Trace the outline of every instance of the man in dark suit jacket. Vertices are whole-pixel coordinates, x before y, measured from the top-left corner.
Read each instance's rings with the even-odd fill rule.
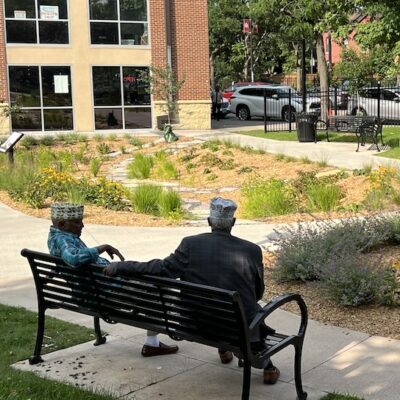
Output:
[[[252,320],[260,307],[257,301],[261,299],[264,292],[262,253],[260,247],[250,242],[231,235],[231,230],[235,222],[234,213],[237,207],[233,201],[220,198],[213,198],[210,204],[210,215],[208,219],[212,232],[197,235],[184,238],[174,253],[162,260],[156,259],[146,262],[127,261],[112,263],[104,270],[107,275],[122,275],[126,276],[141,274],[155,275],[184,280],[189,282],[217,287],[228,290],[238,291],[241,296],[248,322]],[[264,384],[275,384],[281,372],[270,362],[264,370]],[[253,347],[256,349],[263,344],[263,338],[270,328],[264,325],[262,330],[252,337]],[[220,360],[224,363],[229,363],[233,358],[232,353],[223,349],[219,349]]]

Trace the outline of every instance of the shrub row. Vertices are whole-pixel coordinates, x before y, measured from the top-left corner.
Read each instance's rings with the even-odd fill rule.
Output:
[[[341,305],[357,306],[362,304],[375,303],[389,305],[395,303],[395,293],[400,287],[396,279],[394,269],[383,261],[368,261],[364,254],[377,247],[400,242],[400,215],[393,216],[379,216],[356,219],[352,218],[339,221],[317,222],[310,224],[298,224],[294,226],[288,226],[278,233],[275,243],[278,247],[275,263],[275,276],[278,280],[285,281],[297,280],[304,281],[314,280],[319,281],[327,294]]]

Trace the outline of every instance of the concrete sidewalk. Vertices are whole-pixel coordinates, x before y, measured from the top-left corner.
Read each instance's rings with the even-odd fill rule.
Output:
[[[240,399],[242,372],[234,363],[227,366],[220,364],[216,350],[202,345],[180,342],[180,351],[177,355],[142,359],[140,352],[144,337],[142,330],[120,325],[108,325],[103,322],[102,327],[110,334],[106,345],[95,347],[88,343],[46,355],[44,364],[30,367],[26,362],[17,363],[16,368],[36,372],[51,379],[63,380],[72,384],[113,393],[127,399],[143,400],[161,398],[167,400]],[[303,353],[303,384],[311,400],[316,400],[328,392],[352,393],[369,400],[398,400],[400,391],[400,341],[375,336],[309,321]],[[28,263],[19,255],[23,247],[47,252],[46,242],[50,221],[26,216],[0,204],[0,235],[2,243],[2,257],[0,263],[0,303],[26,307],[36,311],[36,294]],[[204,220],[195,226],[174,228],[145,228],[105,226],[86,224],[82,238],[89,246],[109,243],[119,248],[128,259],[146,260],[156,257],[164,257],[174,250],[184,236],[207,231],[208,227]],[[396,162],[373,156],[374,152],[364,150],[356,154],[354,144],[281,142],[254,138],[224,131],[202,132],[182,132],[178,134],[195,137],[205,140],[212,138],[224,139],[275,153],[282,153],[299,157],[307,156],[311,160],[319,161],[323,158],[330,164],[345,168],[359,168],[374,163],[385,163],[398,166]],[[262,385],[261,371],[253,370],[251,399],[287,400],[296,398],[293,376],[293,350],[288,349],[274,357],[274,361],[281,371],[280,381],[274,386]],[[275,225],[239,220],[232,233],[264,246],[268,244]],[[299,324],[299,317],[278,309],[269,320],[269,324],[285,332],[294,332]],[[49,310],[48,314],[69,321],[92,327],[92,319],[62,310]],[[162,338],[167,343],[172,342],[167,338]]]

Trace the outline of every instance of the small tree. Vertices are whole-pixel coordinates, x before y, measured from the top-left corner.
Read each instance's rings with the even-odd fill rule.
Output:
[[[171,122],[177,111],[177,95],[186,81],[177,79],[176,75],[169,66],[165,67],[150,66],[150,75],[145,78],[150,84],[150,90],[157,100],[163,101],[162,110],[168,115],[168,125],[171,125]]]

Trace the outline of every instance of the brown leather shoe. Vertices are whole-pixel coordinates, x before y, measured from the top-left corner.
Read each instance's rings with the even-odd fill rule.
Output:
[[[179,350],[178,346],[174,345],[169,346],[160,342],[159,346],[157,347],[145,345],[143,345],[141,353],[143,357],[147,357],[158,356],[163,355],[174,354]]]
[[[276,383],[280,376],[280,372],[278,368],[276,367],[270,367],[272,368],[268,368],[264,369],[263,378],[264,376],[264,384],[269,384],[271,385]]]
[[[221,361],[221,363],[226,364],[230,363],[233,359],[233,353],[229,351],[224,351],[226,352],[219,352],[219,356]]]

